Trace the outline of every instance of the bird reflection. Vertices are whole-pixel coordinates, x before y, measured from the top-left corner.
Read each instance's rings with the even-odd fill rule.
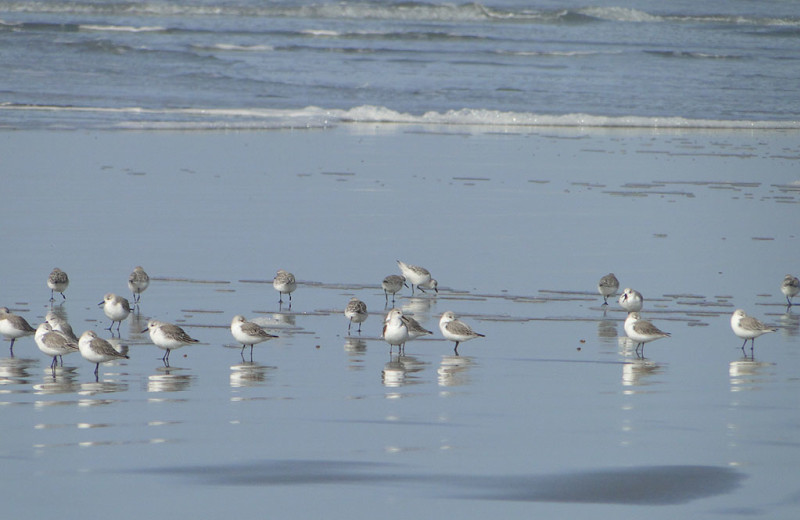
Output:
[[[143,337],[143,330],[147,329],[148,317],[146,316],[142,316],[140,312],[135,312],[130,314],[128,319],[129,325],[129,339],[136,340]]]
[[[254,362],[243,362],[243,363],[231,366],[230,381],[230,387],[235,388],[262,386],[267,380],[268,372],[276,367],[265,366]]]
[[[452,355],[448,356],[443,356],[439,367],[437,371],[438,377],[438,382],[439,386],[451,387],[454,386],[462,386],[470,383],[468,370],[473,364],[473,358],[469,356],[463,356]]]
[[[663,370],[662,366],[654,362],[642,358],[630,361],[623,364],[622,379],[622,385],[625,387],[650,385],[655,382],[650,380],[651,377],[659,373]]]
[[[14,357],[0,358],[0,385],[17,384],[26,384],[30,383],[29,379],[31,376],[28,371],[35,365],[38,365],[39,360],[33,359],[29,359]]]
[[[787,312],[780,316],[781,334],[790,338],[796,337],[800,331],[800,315],[796,315],[792,313],[791,308],[787,308]]]
[[[80,390],[80,386],[77,382],[77,367],[56,367],[53,371],[47,370],[41,383],[33,385],[34,393],[46,395],[68,393],[74,393]]]
[[[112,381],[105,380],[101,381],[95,381],[87,383],[81,383],[78,392],[81,395],[94,395],[110,393],[124,392],[128,390],[128,384]]]
[[[404,314],[415,315],[419,315],[425,318],[429,314],[433,304],[435,303],[435,299],[431,298],[422,298],[413,297],[406,299],[401,308]]]
[[[608,319],[603,319],[598,322],[598,328],[597,333],[598,337],[606,343],[611,343],[619,336],[617,327],[618,323],[617,321]]]
[[[383,386],[392,387],[396,387],[403,386],[406,382],[406,372],[405,368],[398,358],[390,355],[392,360],[385,364],[381,374]]]
[[[421,382],[416,374],[424,369],[425,364],[413,356],[397,355],[390,354],[390,361],[385,364],[381,373],[382,379],[382,383],[387,387],[398,387],[410,384],[417,384]]]
[[[147,392],[175,392],[187,390],[190,386],[194,376],[187,373],[182,373],[187,369],[175,368],[167,366],[156,368],[156,374],[148,376]]]
[[[287,313],[279,312],[272,314],[272,319],[275,325],[286,325],[294,327],[296,324],[296,315],[292,313]],[[253,321],[262,326],[265,324],[255,319]]]
[[[344,350],[348,355],[349,364],[349,368],[353,370],[361,370],[364,368],[365,356],[367,349],[367,344],[365,340],[360,338],[349,337],[345,339]]]
[[[773,366],[769,363],[756,361],[748,358],[730,362],[729,367],[730,388],[731,392],[736,392],[756,389],[758,385],[763,383],[769,374],[765,374],[766,367]]]

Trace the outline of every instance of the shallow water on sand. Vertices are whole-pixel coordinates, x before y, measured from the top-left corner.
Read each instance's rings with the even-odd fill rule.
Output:
[[[105,316],[96,305],[108,291],[128,296],[126,277],[139,264],[154,278],[136,313],[122,324],[121,339],[130,346],[131,360],[101,366],[97,382],[89,364],[73,353],[54,376],[31,338],[22,338],[0,360],[2,486],[11,497],[6,514],[33,516],[113,509],[119,519],[168,514],[249,514],[287,511],[289,516],[367,517],[524,515],[674,518],[676,511],[698,517],[737,514],[789,519],[799,501],[794,477],[799,460],[797,407],[800,311],[788,309],[778,287],[785,273],[799,274],[797,229],[800,147],[793,133],[582,132],[553,130],[514,134],[448,128],[355,126],[327,130],[238,133],[0,133],[4,170],[0,302],[38,325],[50,307],[45,278],[55,265],[70,273],[71,285],[55,307],[79,333],[89,328],[109,338]],[[379,281],[397,271],[395,259],[426,266],[440,282],[440,293],[412,296],[406,288],[395,304],[435,332],[432,338],[407,343],[405,356],[392,355],[379,336],[387,305]],[[595,283],[610,272],[645,295],[644,315],[673,336],[646,345],[644,360],[636,357],[621,328],[625,315],[615,301],[604,307]],[[169,369],[142,330],[150,317],[180,324],[202,344],[173,351]],[[737,307],[781,328],[756,340],[754,359],[745,359],[728,320]],[[228,330],[234,314],[244,314],[280,337],[242,355]],[[438,317],[451,309],[487,337],[461,344],[459,354],[438,334]],[[279,267],[294,271],[300,283],[289,309],[268,283]],[[370,315],[359,334],[348,335],[343,309],[353,294],[367,303]]]

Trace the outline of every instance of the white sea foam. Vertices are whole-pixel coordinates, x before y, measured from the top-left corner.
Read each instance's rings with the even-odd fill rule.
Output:
[[[195,49],[210,51],[244,52],[261,52],[274,50],[273,46],[260,44],[252,45],[242,45],[223,43],[216,43],[218,44],[202,45],[193,45]]]
[[[347,124],[385,124],[496,127],[626,128],[637,129],[769,129],[800,130],[800,121],[736,120],[693,119],[680,117],[609,116],[586,114],[568,114],[554,115],[519,112],[507,112],[484,109],[466,109],[418,114],[399,112],[386,107],[365,105],[347,109],[327,109],[313,106],[297,109],[263,109],[259,108],[221,109],[149,109],[138,107],[108,108],[96,107],[28,106],[0,104],[0,111],[22,110],[60,112],[78,112],[115,115],[113,127],[120,128],[155,129],[222,129],[315,128]]]
[[[86,24],[82,25],[79,25],[79,30],[105,32],[129,32],[133,33],[146,32],[159,32],[167,30],[163,27],[159,26],[145,26],[141,27],[131,26],[105,25],[99,25]]]

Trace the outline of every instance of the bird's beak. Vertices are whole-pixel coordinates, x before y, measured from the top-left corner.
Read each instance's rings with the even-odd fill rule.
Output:
[[[148,328],[145,328],[145,329],[140,332],[143,333],[148,331]]]
[[[97,304],[99,306],[104,304],[104,301],[102,301]]]

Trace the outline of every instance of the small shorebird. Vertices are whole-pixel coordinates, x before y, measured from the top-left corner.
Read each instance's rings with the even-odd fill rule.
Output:
[[[165,365],[169,366],[169,358],[171,350],[177,349],[189,344],[200,342],[190,337],[181,327],[173,324],[156,320],[149,320],[147,328],[142,331],[143,333],[148,331],[152,342],[159,348],[166,350],[166,354],[161,358]]]
[[[383,280],[381,284],[385,294],[386,301],[388,304],[388,295],[392,293],[392,302],[394,303],[395,299],[395,295],[400,291],[405,283],[405,277],[398,275],[387,275]]]
[[[410,316],[404,315],[403,314],[402,319],[406,326],[408,330],[408,341],[413,340],[426,335],[432,335],[433,332],[424,328],[417,320]],[[401,352],[404,353],[405,343],[401,347]]]
[[[473,331],[470,326],[458,319],[452,311],[447,311],[442,316],[439,323],[440,330],[443,336],[447,339],[455,342],[454,352],[458,356],[458,347],[460,343],[479,337],[485,337],[484,335]]]
[[[269,333],[257,324],[246,320],[244,316],[240,315],[233,316],[231,324],[231,333],[235,340],[243,345],[241,352],[242,356],[246,346],[250,345],[250,354],[252,359],[254,345],[278,337]]]
[[[784,279],[782,283],[781,288],[782,293],[786,296],[789,308],[793,305],[791,299],[800,292],[800,279],[792,275],[787,274]]]
[[[612,272],[607,275],[602,277],[598,283],[597,288],[599,292],[604,298],[604,304],[602,305],[607,305],[607,298],[616,294],[619,288],[619,281]]]
[[[359,324],[358,332],[361,333],[361,325],[368,317],[367,307],[364,302],[353,296],[348,303],[344,311],[344,315],[349,319],[348,330],[348,335],[350,332],[352,323],[354,322]]]
[[[77,344],[78,339],[69,323],[53,311],[49,311],[45,318],[46,322],[50,325],[53,331],[61,332],[63,334],[69,339]]]
[[[98,377],[99,364],[116,359],[129,359],[129,356],[118,351],[107,341],[98,337],[94,331],[88,330],[80,336],[78,344],[81,355],[88,361],[97,365],[94,371],[96,378]]]
[[[748,340],[751,340],[751,358],[753,357],[754,345],[754,339],[766,333],[776,331],[777,329],[766,325],[757,319],[753,317],[748,316],[745,311],[741,309],[737,309],[731,316],[731,327],[735,335],[745,340],[742,346],[743,353],[746,357],[745,347]]]
[[[48,356],[52,356],[51,370],[55,375],[55,370],[58,362],[58,358],[62,356],[79,350],[78,342],[70,339],[64,334],[54,330],[48,322],[43,322],[37,327],[34,338],[39,350]]]
[[[637,312],[641,310],[643,306],[643,298],[641,293],[630,288],[625,288],[618,300],[619,305],[625,310],[629,312]]]
[[[430,272],[423,267],[407,264],[397,259],[397,263],[404,277],[411,285],[413,297],[415,286],[423,292],[427,289],[432,289],[438,294],[438,282],[432,278]]]
[[[11,357],[13,357],[13,348],[15,340],[21,337],[29,336],[35,334],[35,329],[22,317],[12,313],[7,307],[0,307],[0,333],[6,338],[11,339],[10,352]]]
[[[136,266],[129,276],[128,281],[128,288],[132,291],[134,304],[138,304],[142,293],[148,288],[150,281],[148,274],[143,269],[141,266]]]
[[[119,333],[121,322],[127,318],[131,311],[130,305],[127,299],[113,293],[109,293],[104,296],[104,300],[98,303],[98,306],[103,306],[103,310],[106,316],[113,321],[107,330],[112,330],[114,322],[118,322],[118,326],[117,330]]]
[[[66,273],[58,268],[54,268],[48,277],[47,285],[51,290],[51,296],[50,301],[54,302],[54,293],[59,292],[64,300],[67,299],[63,293],[69,285],[69,279]]]
[[[279,293],[279,303],[283,303],[282,297],[283,293],[288,294],[289,298],[289,305],[291,308],[292,297],[291,293],[295,290],[297,286],[295,276],[291,273],[281,269],[276,272],[277,273],[273,280],[273,286]]]
[[[641,319],[639,312],[630,312],[624,323],[624,329],[628,337],[632,340],[636,342],[636,352],[638,356],[641,347],[641,357],[644,358],[644,343],[671,336],[670,333],[664,332],[659,329],[649,321]]]
[[[407,315],[403,315],[402,318],[406,325],[408,329],[409,336],[408,340],[413,340],[419,337],[427,335],[432,335],[433,332],[424,328],[417,320],[412,317]]]
[[[393,308],[388,313],[383,327],[382,336],[385,341],[390,344],[390,355],[394,345],[398,346],[398,350],[409,338],[409,333],[407,325],[403,320],[403,314],[400,309]]]

